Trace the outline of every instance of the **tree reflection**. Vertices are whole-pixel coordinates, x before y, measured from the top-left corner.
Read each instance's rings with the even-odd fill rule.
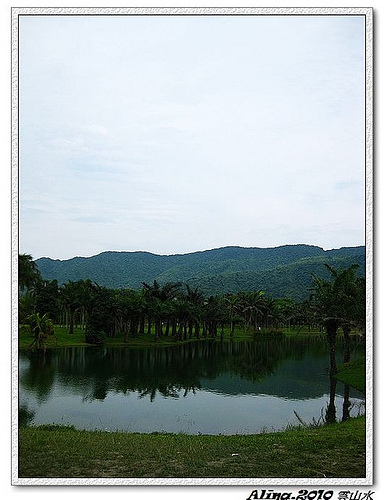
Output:
[[[28,409],[28,406],[25,404],[19,404],[18,419],[18,423],[19,427],[24,427],[30,425],[34,419],[35,413],[34,411]]]
[[[19,379],[20,384],[25,388],[28,389],[34,393],[40,402],[46,400],[50,393],[54,382],[56,369],[52,362],[51,357],[48,353],[34,351],[28,352],[29,365],[27,369],[21,371]]]
[[[337,380],[335,378],[331,377],[329,378],[330,382],[330,390],[329,388],[330,398],[329,403],[326,410],[325,421],[328,425],[329,424],[336,422],[336,407],[335,403],[336,389]]]
[[[214,386],[220,378],[220,391],[226,394],[239,394],[239,383],[254,394],[256,386],[267,385],[276,396],[285,396],[290,393],[299,398],[319,397],[324,393],[322,374],[326,349],[323,343],[310,339],[303,341],[288,339],[222,343],[216,341],[177,345],[165,348],[157,347],[142,349],[96,347],[92,348],[66,348],[48,351],[44,356],[37,356],[29,352],[21,354],[22,366],[19,385],[36,395],[38,399],[44,399],[50,392],[54,383],[66,388],[74,395],[81,395],[84,400],[104,400],[110,392],[128,394],[135,393],[141,398],[149,398],[152,402],[157,394],[166,398],[186,397],[208,385]],[[331,383],[331,396],[327,417],[329,421],[333,420],[335,388]],[[278,380],[271,377],[284,364],[282,376]]]
[[[334,377],[330,377],[330,391],[329,389],[330,397],[329,402],[326,411],[325,419],[325,423],[330,424],[336,422],[336,407],[335,402],[337,381]],[[350,397],[350,386],[346,384],[343,384],[344,387],[343,392],[342,418],[341,420],[344,421],[348,420],[350,417],[350,410],[351,406]]]

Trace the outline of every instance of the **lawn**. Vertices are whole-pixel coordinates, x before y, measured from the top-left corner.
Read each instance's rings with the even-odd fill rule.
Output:
[[[146,347],[155,345],[160,346],[166,346],[175,345],[175,343],[196,342],[195,338],[185,340],[175,340],[171,335],[167,336],[162,336],[155,342],[154,334],[150,335],[146,333],[141,334],[134,338],[129,335],[125,343],[123,334],[118,333],[115,338],[105,338],[105,346],[117,347],[119,346]],[[47,337],[46,348],[73,347],[77,347],[90,345],[85,342],[85,331],[80,327],[74,327],[74,334],[69,334],[69,330],[67,327],[55,325],[54,330],[54,335]],[[19,348],[24,349],[29,348],[33,342],[33,338],[27,326],[21,325],[19,328]],[[243,328],[236,328],[234,334],[234,340],[239,341],[253,341],[256,335],[266,335],[264,334],[255,333],[250,329],[245,333]],[[225,341],[230,341],[229,327],[225,327],[221,337],[221,330],[219,330],[216,339],[222,339]]]
[[[308,478],[365,477],[365,421],[364,416],[341,423],[311,428],[303,427],[276,433],[248,435],[219,436],[174,434],[145,434],[92,431],[83,431],[57,426],[28,427],[19,429],[19,477],[30,478],[148,478],[152,477],[161,478],[205,478],[209,477],[220,478],[290,478],[299,477]]]

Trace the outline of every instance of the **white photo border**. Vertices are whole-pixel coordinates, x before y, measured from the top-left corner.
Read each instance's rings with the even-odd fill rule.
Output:
[[[79,7],[23,8],[15,7],[11,9],[12,37],[12,73],[11,90],[12,108],[11,112],[12,124],[11,150],[12,174],[12,364],[12,485],[106,485],[185,486],[190,485],[221,486],[302,485],[373,485],[373,311],[373,77],[373,8],[342,7],[338,8],[317,8],[313,7],[301,8],[217,7],[168,7],[85,8]],[[366,351],[367,362],[366,383],[366,476],[362,478],[229,478],[66,478],[19,478],[18,473],[18,310],[18,276],[17,272],[19,247],[18,239],[19,233],[18,219],[19,215],[19,102],[19,16],[48,16],[98,16],[160,16],[259,16],[263,15],[284,16],[365,16],[365,64],[366,100],[365,104],[366,146],[365,152],[366,192],[366,233],[365,237],[366,249]]]

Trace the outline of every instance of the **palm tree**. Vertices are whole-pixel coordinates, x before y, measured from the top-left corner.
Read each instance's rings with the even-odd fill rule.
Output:
[[[41,279],[40,273],[36,264],[33,260],[32,256],[28,254],[19,254],[18,261],[18,281],[20,290],[23,291],[32,287]]]
[[[247,327],[253,324],[255,330],[257,330],[259,325],[258,319],[263,315],[265,308],[265,295],[264,291],[260,290],[259,291],[245,292],[241,292],[239,293],[242,309],[242,313],[244,314],[244,318],[245,332],[247,329]]]
[[[41,280],[41,275],[31,255],[27,254],[19,254],[18,259],[18,278],[19,292],[18,301],[19,323],[25,321],[27,317],[31,315],[35,312],[36,300],[35,288]]]
[[[343,363],[346,363],[350,361],[350,335],[352,328],[356,327],[365,332],[366,309],[365,308],[366,303],[365,292],[365,279],[363,278],[356,277],[355,273],[358,267],[355,267],[354,272],[350,272],[344,277],[345,281],[345,285],[343,298],[344,306],[344,320],[341,325],[343,333]]]
[[[138,335],[140,327],[143,325],[143,316],[145,313],[145,302],[141,289],[140,291],[125,289],[118,291],[117,298],[119,312],[121,324],[121,329],[124,334],[124,342],[126,342],[128,333],[134,337]]]
[[[74,331],[74,316],[76,311],[80,308],[81,304],[78,282],[70,281],[64,284],[63,284],[60,290],[60,296],[61,302],[67,314],[69,327],[69,334],[73,335]]]
[[[57,280],[41,280],[34,286],[35,304],[35,312],[39,312],[41,314],[48,314],[52,321],[56,322],[58,318],[59,304],[59,289],[58,285]]]
[[[153,285],[143,282],[144,295],[146,299],[147,303],[148,327],[148,333],[151,333],[151,323],[153,318],[155,322],[155,340],[157,340],[162,333],[162,322],[167,318],[167,305],[176,297],[181,284],[172,282],[165,283],[162,287],[155,279]]]
[[[230,325],[230,338],[234,338],[234,328],[237,317],[238,319],[238,315],[240,308],[240,300],[238,294],[227,294],[224,298],[226,308]]]
[[[192,331],[194,326],[195,332],[195,337],[199,339],[200,333],[200,325],[202,317],[204,300],[204,295],[202,291],[197,288],[193,288],[186,284],[187,292],[185,298],[190,307],[188,308],[189,316],[188,320],[189,326],[189,337],[192,338]]]
[[[31,345],[36,345],[37,350],[45,350],[45,346],[48,335],[54,335],[54,327],[53,322],[49,318],[47,313],[42,316],[38,313],[34,313],[28,317],[28,322],[32,333],[34,337],[34,339]]]
[[[88,315],[85,332],[85,342],[92,344],[103,344],[105,337],[113,337],[115,334],[118,303],[116,296],[115,290],[109,289],[93,283],[91,299],[88,306]]]
[[[349,362],[349,334],[351,327],[361,321],[365,311],[361,282],[356,275],[358,265],[353,265],[346,269],[341,269],[338,271],[328,264],[324,264],[331,275],[332,280],[330,281],[312,275],[313,281],[313,289],[312,304],[320,319],[325,328],[330,351],[330,375],[337,373],[337,369],[335,355],[335,344],[337,331],[340,326],[343,330],[344,336],[344,360]]]
[[[28,290],[20,296],[19,294],[18,308],[19,324],[23,324],[29,316],[35,312],[36,300],[35,295],[32,290]]]

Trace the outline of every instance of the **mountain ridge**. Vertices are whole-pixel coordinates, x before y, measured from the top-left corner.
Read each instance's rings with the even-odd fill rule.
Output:
[[[286,244],[273,247],[246,247],[239,245],[228,245],[221,247],[216,247],[211,249],[199,250],[189,252],[181,253],[157,254],[157,253],[144,250],[135,250],[131,251],[121,250],[105,250],[94,255],[86,256],[76,255],[72,257],[64,259],[56,259],[44,256],[33,260],[36,261],[46,259],[63,262],[75,259],[90,259],[105,254],[143,254],[152,255],[160,257],[180,257],[195,254],[201,254],[224,250],[230,249],[253,250],[262,250],[260,251],[296,247],[303,247],[320,249],[323,252],[329,252],[338,251],[346,248],[349,249],[357,248],[355,249],[366,248],[362,246],[342,247],[325,250],[317,245],[299,243],[297,244]]]
[[[263,289],[274,296],[289,296],[296,299],[302,299],[307,293],[308,284],[311,280],[311,273],[327,276],[325,263],[338,267],[346,267],[354,263],[359,265],[360,275],[365,273],[365,246],[360,246],[326,250],[314,245],[296,244],[268,248],[254,247],[229,246],[183,254],[161,255],[144,251],[105,251],[90,257],[75,257],[64,260],[43,257],[35,260],[43,279],[55,279],[61,284],[70,280],[90,279],[100,285],[112,288],[140,288],[143,282],[152,282],[156,279],[160,283],[171,281],[182,282],[201,288],[206,295],[253,289]]]

